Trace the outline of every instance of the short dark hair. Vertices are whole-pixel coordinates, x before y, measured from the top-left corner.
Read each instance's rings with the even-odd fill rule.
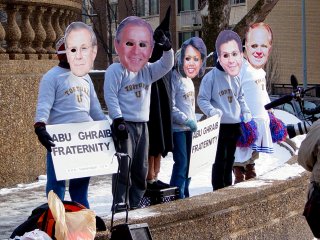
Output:
[[[238,34],[235,32],[231,30],[224,30],[220,32],[216,40],[215,46],[218,56],[220,56],[221,52],[220,53],[220,48],[222,44],[235,40],[237,44],[240,52],[243,52],[242,42]]]

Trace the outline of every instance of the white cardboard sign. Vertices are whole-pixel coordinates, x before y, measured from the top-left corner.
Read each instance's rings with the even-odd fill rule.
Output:
[[[101,175],[117,172],[118,162],[115,153],[115,148],[111,134],[110,123],[105,119],[104,121],[100,121],[77,123],[50,125],[46,126],[48,132],[53,139],[56,147],[52,147],[52,157],[57,180],[61,180]]]
[[[211,168],[213,163],[214,163],[217,149],[218,137],[219,136],[220,118],[216,115],[211,117],[197,123],[198,130],[193,133],[193,137],[192,144],[190,161],[189,172],[188,176],[191,177],[201,172],[205,169],[209,167]]]

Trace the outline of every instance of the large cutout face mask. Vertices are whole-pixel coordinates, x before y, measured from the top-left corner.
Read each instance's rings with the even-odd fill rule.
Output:
[[[243,59],[243,54],[239,49],[237,42],[235,40],[231,40],[231,41],[221,44],[220,49],[220,53],[219,60],[220,64],[225,71],[226,72],[231,76],[237,76],[239,73],[242,65]]]
[[[120,43],[115,38],[115,48],[119,56],[119,60],[124,67],[130,71],[137,72],[141,70],[145,65],[148,61],[151,56],[152,51],[153,47],[151,40],[150,31],[146,27],[142,26],[138,26],[132,24],[126,25],[120,35]]]
[[[192,79],[194,78],[198,75],[200,70],[202,66],[202,61],[200,52],[195,48],[190,45],[186,47],[185,55],[183,61],[183,70],[186,76]]]
[[[179,72],[183,77],[187,77],[191,79],[203,76],[206,67],[206,63],[207,49],[202,39],[198,37],[192,37],[187,40],[182,44],[181,49],[178,50],[176,54],[176,62],[175,66],[176,66]]]
[[[266,64],[270,54],[271,50],[271,38],[272,38],[271,34],[266,28],[261,25],[254,28],[250,28],[246,36],[246,40],[245,47],[247,59],[252,66],[257,69],[262,68]]]
[[[85,29],[80,29],[78,30],[73,30],[66,39],[67,45],[66,55],[70,66],[71,72],[75,75],[81,77],[89,73],[89,71],[93,68],[93,64],[97,53],[97,46],[92,46],[91,37],[90,32]]]

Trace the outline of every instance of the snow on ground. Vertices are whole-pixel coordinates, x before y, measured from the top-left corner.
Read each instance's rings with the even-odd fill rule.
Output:
[[[12,188],[4,188],[0,189],[0,207],[1,211],[0,222],[0,239],[4,239],[8,238],[16,226],[25,221],[33,209],[46,202],[45,191],[45,176],[41,176],[39,181],[31,184],[20,184]],[[285,148],[275,145],[275,153],[270,155],[268,154],[260,154],[260,158],[256,162],[256,170],[260,180],[256,180],[240,183],[233,186],[237,188],[248,187],[256,187],[267,184],[271,184],[272,180],[282,180],[299,175],[304,169],[296,164],[291,165],[285,163],[291,156]],[[105,176],[97,176],[92,178],[89,190],[89,200],[91,207],[99,216],[109,218],[111,214],[112,197],[111,192],[111,175]],[[194,176],[191,181],[190,186],[190,194],[193,196],[213,191],[212,190],[211,181],[211,167],[208,167],[206,170]],[[159,179],[165,182],[169,182],[171,174],[173,162],[172,155],[168,154],[166,158],[162,159]],[[135,219],[156,214],[146,208],[142,211],[130,212],[130,218]],[[115,219],[125,217],[124,213],[115,215]],[[70,200],[69,195],[66,193],[66,200]],[[298,145],[301,140],[295,138]]]
[[[16,226],[25,221],[33,209],[42,204],[47,202],[45,195],[45,176],[40,176],[38,182],[27,184],[20,184],[12,188],[4,188],[0,189],[0,207],[1,211],[0,220],[0,239],[7,239],[10,235]],[[291,156],[288,150],[275,143],[273,154],[260,154],[259,160],[256,160],[256,172],[260,179],[241,183],[232,186],[237,188],[244,187],[257,187],[265,184],[269,184],[274,180],[284,180],[299,175],[304,171],[302,167],[296,164],[292,165],[286,164],[287,161]],[[89,201],[92,209],[101,217],[110,217],[112,200],[111,189],[111,175],[101,176],[92,177],[91,183],[89,189]],[[207,167],[206,170],[192,177],[190,185],[190,194],[193,196],[213,191],[212,190],[211,181],[211,167]],[[159,175],[159,179],[169,183],[173,164],[172,154],[169,153],[168,156],[161,161],[161,170]],[[146,208],[142,211],[134,211],[130,212],[130,218],[134,218],[145,217],[156,213],[152,213]],[[298,136],[292,139],[298,147],[306,135]],[[286,121],[291,121],[286,114]],[[70,199],[68,194],[66,194],[66,200]],[[125,216],[122,212],[119,216],[120,217]]]

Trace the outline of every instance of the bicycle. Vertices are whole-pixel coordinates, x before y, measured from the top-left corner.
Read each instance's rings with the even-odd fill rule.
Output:
[[[298,135],[308,134],[309,129],[314,122],[320,118],[320,105],[312,108],[305,108],[305,102],[304,97],[307,95],[305,94],[316,87],[312,87],[304,89],[303,87],[298,87],[298,83],[297,79],[293,74],[291,76],[292,93],[279,98],[265,105],[265,109],[267,110],[278,107],[285,104],[289,104],[292,108],[293,111],[291,113],[300,119],[302,121],[295,124],[287,124],[286,126],[288,134],[288,138],[284,142],[280,142],[279,145],[285,148],[293,155],[298,148],[293,140],[290,140]]]
[[[265,105],[265,109],[268,110],[272,108],[275,108],[279,106],[287,103],[291,105],[295,115],[302,121],[296,124],[288,124],[287,127],[289,138],[293,138],[297,135],[306,134],[309,130],[309,129],[313,122],[314,122],[320,118],[320,105],[313,108],[305,108],[305,102],[304,97],[307,95],[305,94],[316,87],[312,87],[304,89],[303,87],[298,87],[298,83],[297,79],[293,74],[291,77],[292,93],[284,96],[273,101]]]

